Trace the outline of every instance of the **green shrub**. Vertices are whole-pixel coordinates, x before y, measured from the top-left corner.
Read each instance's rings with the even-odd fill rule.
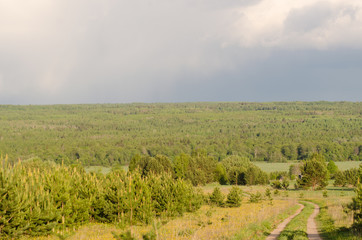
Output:
[[[250,195],[249,202],[252,203],[257,203],[261,201],[262,199],[262,194],[259,192],[258,192],[254,194],[252,192]]]
[[[224,196],[221,192],[219,187],[215,187],[212,193],[209,198],[210,203],[211,205],[215,205],[220,207],[224,205]]]
[[[242,194],[240,189],[236,186],[233,186],[227,196],[226,205],[226,206],[231,207],[237,207],[241,206],[241,199],[242,201],[241,194]]]
[[[353,224],[352,226],[355,231],[360,235],[362,234],[362,185],[360,182],[357,186],[356,190],[355,188],[356,196],[354,197],[353,198],[351,203],[347,205],[347,209],[353,212]],[[359,181],[362,180],[362,164],[361,164],[358,171],[358,177]]]

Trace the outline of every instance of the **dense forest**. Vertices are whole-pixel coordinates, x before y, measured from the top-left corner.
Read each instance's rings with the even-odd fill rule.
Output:
[[[150,156],[163,155],[173,160],[183,153],[190,155],[196,150],[202,149],[218,162],[230,155],[237,155],[255,161],[281,162],[289,160],[304,160],[314,152],[324,155],[325,159],[335,161],[362,160],[362,103],[342,102],[311,102],[245,103],[164,103],[146,104],[140,103],[126,104],[76,105],[29,106],[0,105],[0,154],[4,156],[8,154],[10,162],[19,159],[27,159],[35,157],[60,163],[80,163],[84,165],[96,165],[111,166],[117,164],[128,164],[134,156],[138,154]]]

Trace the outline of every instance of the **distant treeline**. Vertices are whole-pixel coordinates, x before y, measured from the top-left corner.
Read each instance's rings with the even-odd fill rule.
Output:
[[[8,154],[11,161],[15,161],[19,158],[26,159],[33,157],[69,164],[80,162],[84,165],[98,165],[109,166],[129,163],[133,156],[141,154],[153,157],[159,153],[172,159],[183,153],[191,155],[194,150],[203,149],[215,160],[220,161],[231,155],[237,155],[256,161],[282,162],[288,160],[303,160],[315,152],[322,154],[326,159],[335,161],[362,160],[362,102],[291,102],[269,103],[241,103],[223,103],[125,104],[77,105],[27,106],[0,105],[0,155]]]

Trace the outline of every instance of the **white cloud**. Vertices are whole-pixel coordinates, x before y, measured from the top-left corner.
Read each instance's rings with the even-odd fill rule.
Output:
[[[358,0],[327,0],[323,1],[309,0],[265,0],[258,4],[244,8],[239,9],[238,12],[241,16],[234,26],[233,31],[235,33],[233,41],[238,43],[243,47],[257,47],[297,49],[323,49],[345,47],[362,49],[362,2]]]

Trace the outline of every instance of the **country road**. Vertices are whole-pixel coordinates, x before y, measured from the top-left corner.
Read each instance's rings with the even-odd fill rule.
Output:
[[[317,226],[316,225],[315,218],[318,214],[320,210],[319,206],[313,203],[312,204],[314,205],[314,209],[313,213],[309,216],[307,223],[307,231],[308,239],[311,240],[322,240],[318,232]],[[266,239],[267,240],[277,240],[282,231],[284,230],[287,224],[303,210],[304,206],[305,205],[300,204],[299,203],[300,207],[296,212],[296,213],[292,215],[283,221]]]
[[[280,224],[278,226],[266,239],[267,240],[277,240],[277,239],[282,231],[283,231],[287,224],[303,210],[304,206],[305,205],[299,204],[297,204],[300,205],[300,208],[296,211],[297,212],[286,219]]]
[[[311,240],[322,240],[322,239],[319,234],[318,231],[315,220],[315,218],[318,214],[320,210],[319,206],[317,204],[311,203],[313,204],[315,208],[313,213],[312,213],[308,219],[307,225],[307,229],[308,239]]]

